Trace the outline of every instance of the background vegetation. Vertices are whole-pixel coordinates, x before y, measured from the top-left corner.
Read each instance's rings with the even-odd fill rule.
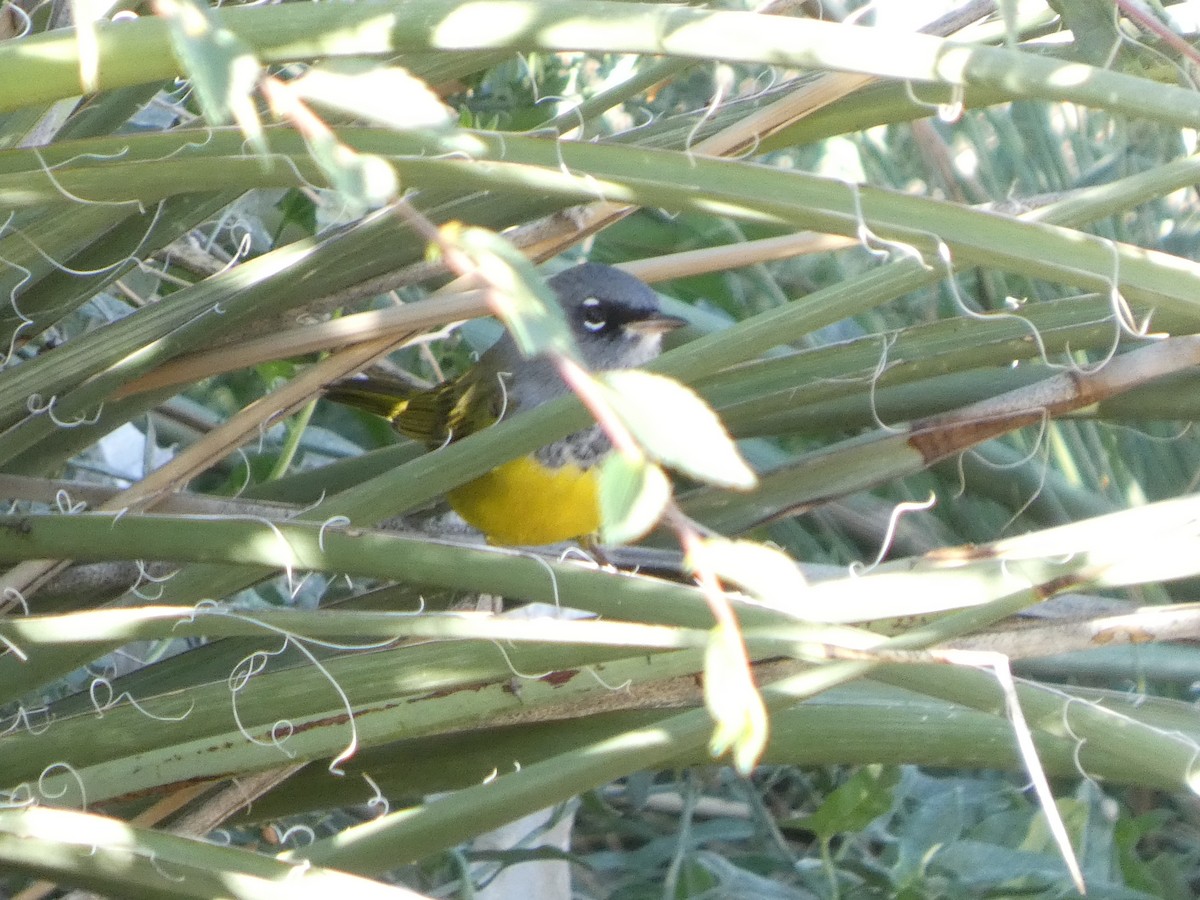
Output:
[[[586,897],[1063,897],[1082,876],[1092,897],[1192,897],[1199,887],[1193,590],[1200,563],[1196,500],[1200,269],[1196,264],[1199,99],[1187,20],[1131,2],[964,2],[934,22],[894,21],[911,3],[696,4],[462,0],[206,7],[194,0],[162,0],[153,6],[5,2],[0,14],[0,400],[0,560],[4,561],[0,672],[0,863],[6,892],[29,898],[73,885],[122,897],[239,896],[450,894],[548,850],[487,851],[466,842],[505,821],[549,806],[574,815],[575,890]],[[427,383],[464,367],[495,329],[430,330],[487,313],[482,298],[450,290],[421,219],[501,230],[534,261],[626,263],[693,323],[654,367],[690,385],[715,408],[760,477],[744,494],[678,480],[679,508],[715,533],[770,543],[803,565],[807,586],[775,555],[766,577],[753,545],[707,561],[724,575],[771,726],[761,763],[747,777],[713,763],[701,675],[742,770],[755,754],[754,698],[667,531],[610,558],[622,568],[370,528],[587,421],[577,401],[555,402],[428,456],[377,422],[316,400],[322,384],[384,358]],[[587,618],[486,616],[492,597],[586,610]]]

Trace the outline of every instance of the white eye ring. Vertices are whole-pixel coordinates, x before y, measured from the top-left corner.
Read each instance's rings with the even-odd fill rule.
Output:
[[[581,304],[585,311],[583,324],[586,329],[592,332],[598,332],[602,330],[606,327],[607,323],[601,312],[601,301],[593,297],[589,297]]]

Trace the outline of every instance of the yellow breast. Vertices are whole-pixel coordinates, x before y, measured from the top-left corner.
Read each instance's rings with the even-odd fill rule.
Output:
[[[600,522],[597,487],[598,467],[585,469],[570,464],[557,468],[547,468],[530,455],[513,460],[449,493],[448,498],[451,506],[463,519],[486,535],[490,543],[510,545],[541,545],[582,537],[597,532]]]

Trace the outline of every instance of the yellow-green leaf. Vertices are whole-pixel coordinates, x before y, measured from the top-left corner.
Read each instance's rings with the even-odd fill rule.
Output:
[[[362,154],[339,142],[332,133],[317,135],[310,141],[309,148],[314,159],[329,179],[331,184],[347,202],[364,211],[381,206],[391,201],[398,194],[399,182],[396,172],[389,162],[381,157],[370,154]]]
[[[713,756],[720,756],[731,749],[735,768],[742,774],[747,774],[754,768],[766,745],[768,734],[768,721],[765,707],[750,674],[749,664],[739,634],[719,624],[711,633],[705,655],[704,695],[706,706],[715,722],[715,729],[709,744]]]
[[[795,817],[780,823],[781,827],[802,829],[812,832],[822,841],[828,842],[840,833],[860,831],[892,807],[894,789],[899,780],[900,770],[893,766],[870,765],[863,767],[830,794],[814,813]]]
[[[743,540],[733,541],[721,538],[702,541],[703,559],[688,559],[688,564],[693,570],[702,566],[714,572],[724,581],[737,585],[757,600],[774,606],[795,610],[803,597],[807,584],[799,568],[793,560],[784,553],[761,543]]]
[[[600,379],[609,389],[613,409],[650,457],[695,479],[725,487],[748,489],[756,485],[756,476],[742,457],[717,416],[696,393],[670,378],[637,370],[614,370],[600,374]]]
[[[458,248],[469,255],[488,283],[496,288],[488,297],[493,311],[502,319],[520,350],[528,356],[554,352],[573,357],[575,353],[569,326],[553,291],[528,259],[510,243],[495,233],[482,228],[473,227],[462,229],[443,228],[443,235],[454,241]]]
[[[248,139],[263,153],[266,149],[252,96],[261,73],[260,63],[248,45],[221,24],[208,6],[195,0],[155,0],[155,10],[167,21],[173,49],[184,71],[188,74],[205,117],[214,125],[236,121]]]
[[[398,129],[434,128],[451,124],[452,113],[428,87],[425,83],[399,67],[382,67],[375,63],[361,60],[332,60],[312,69],[291,83],[292,89],[300,96],[319,105],[341,111],[378,124]]]
[[[612,453],[601,468],[599,493],[601,516],[600,542],[607,544],[629,543],[642,537],[656,524],[671,496],[671,488],[669,480],[661,468],[643,458],[632,458],[623,453]]]

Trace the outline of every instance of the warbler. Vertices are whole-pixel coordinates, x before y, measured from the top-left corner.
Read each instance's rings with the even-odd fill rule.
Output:
[[[527,456],[514,459],[448,493],[449,506],[495,545],[541,545],[588,537],[599,530],[598,467],[612,447],[599,426],[592,426],[552,443]],[[520,410],[534,407],[569,392],[550,359],[524,356],[507,333],[462,375],[427,391],[413,392],[390,380],[360,377],[335,383],[325,390],[328,398],[387,418],[397,431],[434,449],[476,432]],[[630,368],[644,364],[660,354],[662,334],[686,323],[683,319],[663,314],[654,291],[636,277],[607,265],[584,263],[549,278],[583,360],[591,370]]]

